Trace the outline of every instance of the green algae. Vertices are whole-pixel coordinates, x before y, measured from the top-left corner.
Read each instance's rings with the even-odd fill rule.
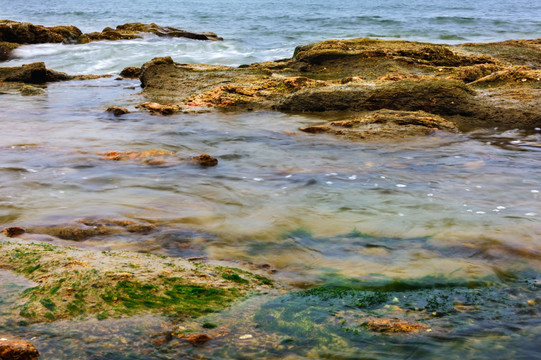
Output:
[[[14,271],[38,282],[38,286],[27,289],[20,294],[18,313],[29,322],[54,321],[59,319],[80,318],[95,316],[100,320],[112,317],[131,316],[146,313],[154,313],[180,319],[199,316],[221,310],[250,294],[260,284],[270,285],[272,280],[237,268],[214,267],[206,264],[196,264],[195,268],[189,270],[178,264],[174,265],[174,259],[151,255],[108,252],[95,252],[89,257],[79,250],[47,244],[37,244],[1,242],[0,263]],[[106,265],[95,267],[86,261],[93,257],[109,258],[115,268]],[[151,269],[163,263],[162,272]],[[116,266],[116,259],[123,266]],[[213,275],[214,271],[222,276]],[[140,263],[144,259],[146,265]]]

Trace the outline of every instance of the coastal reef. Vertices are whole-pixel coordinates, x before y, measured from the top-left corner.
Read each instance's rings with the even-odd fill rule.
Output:
[[[108,27],[104,28],[101,32],[95,32],[83,34],[81,30],[75,26],[56,26],[48,27],[41,25],[36,25],[26,22],[20,22],[9,20],[0,20],[0,61],[4,61],[9,59],[12,51],[21,45],[30,44],[55,43],[74,44],[85,44],[93,41],[110,40],[128,40],[140,38],[145,34],[153,34],[162,37],[170,37],[185,38],[197,40],[211,40],[213,41],[222,40],[222,38],[211,32],[196,33],[167,26],[165,27],[155,24],[129,23],[118,25],[115,29]]]
[[[378,119],[381,110],[387,119],[393,113],[388,110],[409,113],[395,122],[387,122],[385,129],[400,128],[395,137],[404,135],[404,119],[411,119],[412,125],[419,126],[419,117],[411,114],[422,111],[421,117],[431,116],[444,126],[430,126],[426,121],[422,127],[452,131],[497,126],[503,129],[535,127],[541,125],[541,115],[538,110],[541,105],[541,40],[526,40],[487,44],[446,45],[404,41],[388,41],[373,39],[354,39],[350,40],[333,40],[297,47],[292,58],[235,67],[198,64],[194,65],[175,63],[171,57],[155,58],[142,66],[140,78],[144,95],[154,104],[161,104],[177,111],[193,111],[197,109],[242,110],[276,110],[290,112],[316,112],[340,111],[354,114],[352,120],[362,117]],[[343,137],[343,132],[334,130],[338,124],[321,124],[330,127],[328,132],[324,127],[311,133],[333,133]],[[413,131],[410,135],[417,136],[419,132]],[[363,137],[349,135],[350,139]]]

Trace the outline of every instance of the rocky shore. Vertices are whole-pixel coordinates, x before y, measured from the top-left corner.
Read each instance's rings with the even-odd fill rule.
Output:
[[[215,34],[210,32],[196,33],[171,27],[164,27],[156,24],[128,23],[122,25],[118,25],[115,29],[108,27],[104,28],[101,32],[83,33],[80,29],[75,26],[58,26],[48,27],[41,25],[35,25],[30,23],[7,20],[0,20],[0,62],[9,59],[12,51],[21,45],[30,44],[55,43],[74,44],[85,44],[93,41],[112,40],[130,40],[140,38],[145,34],[153,34],[162,37],[178,37],[199,40],[210,40],[214,41],[223,40]]]
[[[291,112],[316,112],[339,111],[351,113],[352,124],[366,128],[367,134],[387,134],[392,137],[404,136],[404,119],[411,119],[410,124],[431,129],[451,129],[446,120],[461,130],[489,127],[530,129],[541,125],[541,115],[538,110],[541,105],[541,40],[526,40],[487,44],[469,44],[454,46],[402,41],[387,41],[371,39],[348,40],[332,40],[298,47],[291,59],[248,65],[235,68],[220,66],[177,64],[170,58],[156,58],[142,66],[140,77],[144,95],[153,101],[188,111],[195,109],[250,110],[275,110]],[[376,117],[395,118],[382,127],[383,132],[374,131],[371,121],[362,120]],[[421,120],[428,114],[433,117],[429,125]],[[307,132],[329,132],[311,129]],[[389,129],[398,130],[395,136]],[[410,135],[418,135],[416,130]]]

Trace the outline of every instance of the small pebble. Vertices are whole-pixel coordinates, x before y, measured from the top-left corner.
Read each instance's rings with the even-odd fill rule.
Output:
[[[240,335],[239,339],[242,340],[254,338],[253,337],[251,334],[246,334],[241,336]]]

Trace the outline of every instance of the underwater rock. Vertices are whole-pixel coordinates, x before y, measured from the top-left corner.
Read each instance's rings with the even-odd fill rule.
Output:
[[[349,140],[360,141],[390,139],[394,141],[414,136],[427,136],[433,134],[438,131],[445,131],[454,133],[458,132],[457,127],[451,122],[440,116],[431,114],[421,111],[414,112],[408,111],[381,110],[357,119],[330,122],[330,125],[312,126],[298,129],[304,132],[315,134],[324,133],[335,135]]]
[[[109,112],[113,113],[113,115],[118,117],[119,116],[129,113],[131,112],[124,107],[112,106],[106,109],[107,112]]]
[[[131,151],[114,151],[100,154],[104,160],[121,161],[133,161],[142,163],[148,165],[161,165],[165,164],[172,159],[173,153],[169,151],[165,150],[157,149],[142,151],[141,152]]]
[[[141,69],[142,68],[130,66],[132,67],[128,67],[124,68],[120,73],[120,76],[124,78],[139,78],[141,74]]]
[[[213,338],[207,334],[203,333],[197,333],[199,334],[194,334],[187,336],[183,338],[188,341],[191,344],[195,346],[199,346],[204,344],[210,340],[214,339]]]
[[[40,355],[39,351],[29,342],[25,340],[9,340],[1,337],[0,342],[0,359],[11,360],[35,360],[39,359]]]
[[[45,94],[45,90],[41,88],[36,87],[29,85],[23,85],[19,90],[22,96],[34,96],[41,95]]]
[[[370,320],[364,324],[367,328],[371,330],[376,332],[387,333],[413,333],[418,332],[422,330],[426,330],[430,327],[425,323],[408,321],[396,319],[391,319],[379,318]]]
[[[0,81],[11,82],[18,82],[34,84],[42,84],[47,82],[64,81],[73,79],[74,77],[62,72],[59,72],[52,70],[46,68],[44,62],[37,62],[35,63],[27,64],[17,67],[0,67]]]
[[[215,158],[207,154],[201,154],[203,155],[196,156],[191,159],[192,162],[204,167],[212,167],[217,165],[219,161]]]

